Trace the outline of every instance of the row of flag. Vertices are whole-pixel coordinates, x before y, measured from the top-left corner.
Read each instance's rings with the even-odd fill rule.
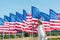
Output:
[[[23,14],[22,14],[18,12],[17,11],[15,16],[13,13],[8,14],[11,15],[9,17],[5,15],[4,16],[3,20],[1,17],[0,20],[0,30],[15,31],[14,30],[16,31],[16,29],[18,33],[18,29],[20,31],[28,32],[31,33],[33,28],[33,32],[36,33],[37,33],[38,29],[37,30],[38,24],[38,23],[39,18],[42,22],[44,26],[45,31],[58,30],[60,30],[60,14],[57,13],[51,9],[49,9],[49,15],[46,13],[39,11],[39,9],[33,6],[31,8],[31,14],[27,13],[23,8]],[[2,26],[1,27],[1,25],[2,25]],[[10,30],[8,30],[8,29],[9,29]]]

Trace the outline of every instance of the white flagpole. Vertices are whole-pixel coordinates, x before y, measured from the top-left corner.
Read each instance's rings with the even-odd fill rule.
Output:
[[[9,32],[9,40],[10,40],[10,30]]]
[[[33,33],[33,29],[32,32],[32,40],[34,40]]]
[[[4,40],[4,29],[3,31],[3,40]]]
[[[32,40],[34,40],[33,30],[34,28],[34,24],[32,24]]]
[[[24,40],[24,32],[22,30],[22,40]]]
[[[22,28],[22,40],[24,40],[24,32],[23,32],[23,28]],[[23,26],[24,27],[24,26]]]
[[[10,40],[10,30],[9,32],[9,40]]]
[[[15,36],[15,40],[16,40],[16,34],[14,34]]]
[[[31,33],[30,35],[30,40],[31,40]]]
[[[50,32],[50,40],[51,40],[51,30]]]
[[[38,40],[40,40],[40,27],[38,27]]]

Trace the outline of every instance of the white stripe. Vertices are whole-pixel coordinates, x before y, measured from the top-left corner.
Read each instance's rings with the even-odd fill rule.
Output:
[[[5,30],[0,30],[0,32],[3,32]]]
[[[39,19],[33,18],[31,19],[33,20],[37,20]]]
[[[54,20],[50,19],[50,21],[58,21],[59,23],[60,20]]]
[[[10,27],[8,26],[3,26],[6,27]]]
[[[8,25],[11,26],[16,26],[14,25]]]
[[[29,28],[27,27],[22,27],[25,28]]]
[[[49,26],[52,27],[59,27],[60,29],[60,26]]]
[[[33,25],[29,25],[27,26],[31,26]]]
[[[8,22],[11,23],[16,23],[14,22]]]
[[[43,27],[46,28],[51,28],[49,27]]]
[[[27,25],[25,22],[23,25]]]
[[[44,24],[42,25],[50,26],[50,24]]]
[[[16,25],[14,26],[23,27],[22,25],[21,25]]]
[[[32,18],[32,16],[26,16],[26,18]]]
[[[31,19],[26,19],[26,20],[31,22],[33,20]]]
[[[49,23],[51,22],[43,21],[41,22],[45,23]]]
[[[8,28],[11,29],[17,29],[15,28]]]
[[[60,24],[60,23],[49,23],[52,24]]]
[[[20,24],[24,24],[22,23],[17,23]]]
[[[37,24],[39,23],[37,22],[31,22]]]
[[[16,31],[3,31],[6,32],[18,32]]]
[[[3,30],[6,29],[6,30],[10,28],[0,28],[0,30],[3,29]]]
[[[28,22],[27,24],[32,24],[32,22]]]

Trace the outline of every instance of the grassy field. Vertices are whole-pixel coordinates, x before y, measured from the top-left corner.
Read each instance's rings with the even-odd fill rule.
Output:
[[[22,38],[15,38],[17,39],[11,38],[10,40],[22,40]],[[25,37],[24,40],[32,40],[28,37]],[[34,39],[34,40],[38,40],[36,36]],[[3,39],[5,40],[9,40],[10,39]],[[0,40],[2,40],[1,38]]]
[[[24,40],[31,40],[30,37],[25,37]],[[60,40],[60,38],[51,38],[51,40]],[[16,40],[23,40],[22,39],[22,38],[16,38]],[[38,37],[34,37],[34,40],[38,40]],[[11,40],[15,40],[14,38],[9,39]],[[8,39],[3,39],[6,40],[10,40]],[[2,40],[1,38],[0,40]],[[48,40],[50,40],[49,38]]]
[[[51,36],[51,39],[50,36],[47,36],[48,40],[51,40],[49,39],[54,40],[60,40],[60,36]],[[10,40],[22,40],[22,38],[21,37],[17,37],[16,35],[16,39],[14,39],[14,37],[13,35],[10,39]],[[24,37],[24,40],[31,40],[31,38],[29,37]],[[9,40],[9,36],[4,36],[7,37],[3,40]],[[37,40],[38,40],[38,37],[35,37],[32,39]],[[0,40],[4,39],[2,38],[0,38]]]
[[[50,39],[49,38],[48,40],[52,39],[50,40],[60,40],[60,35],[60,31],[58,32],[53,32],[51,33],[52,35]],[[17,33],[16,35],[16,39],[14,39],[15,36],[14,35],[10,35],[10,40],[18,40],[22,40],[21,35],[21,33]],[[25,34],[24,40],[31,40],[30,36],[29,38],[30,35],[26,33]],[[9,35],[4,35],[4,36],[5,39],[3,40],[8,40],[9,40]],[[38,40],[38,37],[35,33],[34,38],[34,40]],[[47,33],[48,38],[50,37],[50,33]],[[2,37],[2,38],[1,38],[0,39],[1,40],[2,40],[2,39],[4,37],[1,35],[0,33],[0,37],[1,37]],[[57,35],[58,33],[59,35]],[[57,33],[57,34],[56,35],[56,33]]]

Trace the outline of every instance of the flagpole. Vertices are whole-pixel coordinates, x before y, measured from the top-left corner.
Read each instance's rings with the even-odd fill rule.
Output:
[[[16,34],[14,34],[15,38],[15,40],[16,40]]]
[[[30,35],[30,40],[31,40],[31,33]]]
[[[51,40],[51,30],[50,32],[50,40]]]
[[[9,32],[9,40],[10,40],[10,30]]]
[[[24,32],[22,30],[22,40],[24,40]]]
[[[24,40],[24,32],[22,27],[22,40]],[[24,26],[23,25],[23,27],[24,27]]]
[[[3,40],[4,40],[4,29],[3,31]]]
[[[34,36],[33,38],[34,35],[33,34],[34,24],[32,24],[32,40],[34,40]]]

